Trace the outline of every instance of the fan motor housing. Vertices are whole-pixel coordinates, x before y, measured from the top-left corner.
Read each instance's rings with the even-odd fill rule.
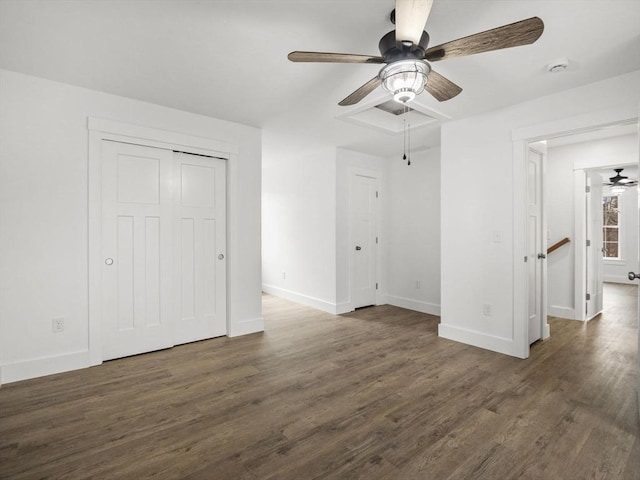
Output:
[[[380,54],[384,57],[386,64],[400,60],[415,59],[423,60],[430,39],[427,32],[423,31],[420,41],[418,45],[412,44],[405,46],[400,42],[396,42],[396,32],[393,30],[382,37],[379,43],[379,48]]]

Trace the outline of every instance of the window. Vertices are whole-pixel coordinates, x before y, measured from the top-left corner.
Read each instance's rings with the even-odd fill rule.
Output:
[[[619,233],[620,229],[620,211],[619,213],[620,197],[617,195],[605,195],[603,198],[603,249],[605,259],[620,259],[620,237]]]

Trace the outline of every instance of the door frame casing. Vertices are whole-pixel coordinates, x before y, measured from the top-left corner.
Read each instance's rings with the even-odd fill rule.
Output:
[[[88,303],[88,349],[90,366],[102,364],[102,337],[101,333],[102,291],[101,269],[102,251],[102,141],[106,140],[216,157],[224,159],[228,162],[226,183],[227,187],[227,314],[226,322],[228,336],[231,332],[230,319],[231,306],[229,301],[231,286],[229,279],[231,270],[233,238],[237,235],[236,228],[229,220],[231,216],[231,209],[237,202],[237,189],[232,191],[232,186],[237,184],[237,170],[238,146],[231,143],[174,132],[88,116],[89,139],[88,144]]]

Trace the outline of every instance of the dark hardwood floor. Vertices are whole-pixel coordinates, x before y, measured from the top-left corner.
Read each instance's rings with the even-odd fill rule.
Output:
[[[521,360],[437,338],[438,318],[388,306],[363,309],[340,318],[269,296],[264,296],[265,333],[231,339],[221,338],[106,363],[98,367],[6,385],[0,388],[0,478],[23,479],[47,478],[290,479],[564,479],[640,479],[640,442],[637,399],[636,287],[607,285],[605,314],[587,323],[550,318],[552,338],[534,345],[529,360]]]

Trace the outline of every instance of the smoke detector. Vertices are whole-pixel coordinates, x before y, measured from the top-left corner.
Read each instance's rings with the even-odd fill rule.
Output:
[[[563,71],[567,69],[569,63],[568,59],[564,58],[560,59],[559,59],[552,62],[547,65],[547,70],[552,73],[558,73]]]

